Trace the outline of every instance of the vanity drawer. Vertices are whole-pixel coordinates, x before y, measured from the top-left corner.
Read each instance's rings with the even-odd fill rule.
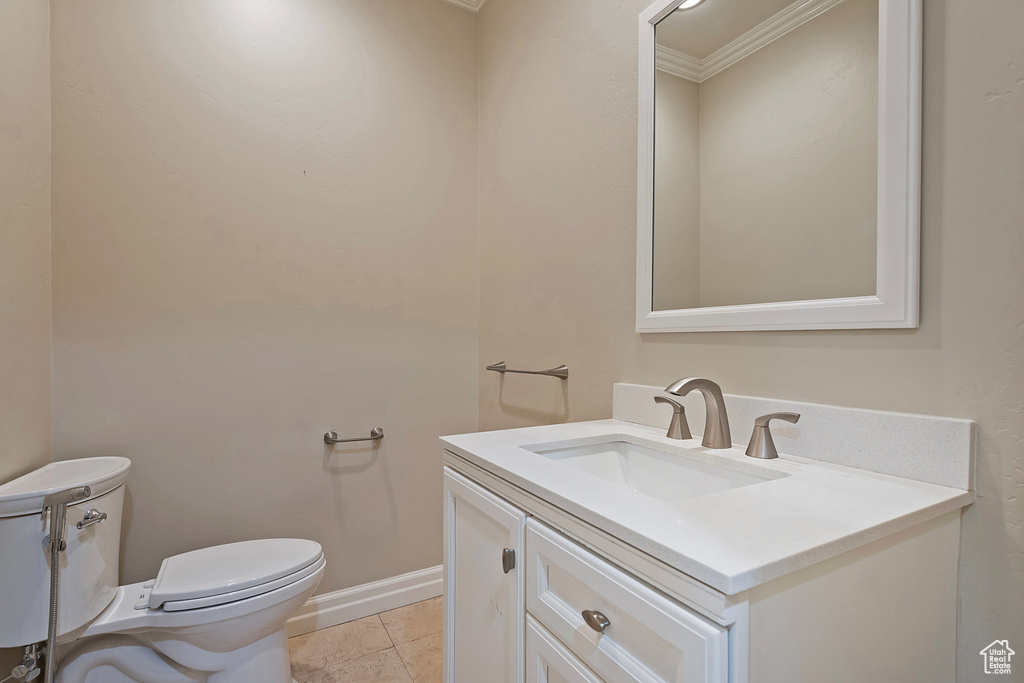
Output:
[[[728,668],[728,631],[643,584],[594,554],[534,519],[527,522],[526,544],[527,560],[527,610],[605,681],[620,683],[726,683]],[[581,613],[586,610],[600,612],[610,623],[601,633],[589,626]]]
[[[549,633],[534,619],[528,615],[526,629],[526,683],[604,683]]]

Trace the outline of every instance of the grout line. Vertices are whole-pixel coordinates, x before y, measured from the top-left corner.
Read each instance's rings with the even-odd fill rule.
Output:
[[[412,683],[416,683],[415,679],[408,665],[405,661],[401,654],[401,652],[397,650],[397,647],[394,647],[395,651],[407,673],[408,678]]]
[[[380,616],[380,614],[376,614],[377,618],[381,621],[383,627],[387,635],[393,646],[397,645],[394,640],[394,638],[390,633],[386,624]]]
[[[396,645],[391,635],[383,621],[380,617],[380,614],[372,615],[377,618],[387,637],[393,649]]]
[[[383,619],[381,618],[381,614],[388,612],[394,612],[405,609],[413,605],[406,606],[364,617],[364,619],[369,619],[371,616],[376,618],[383,628],[391,646],[380,649],[370,653],[366,653],[354,659],[339,663],[339,664],[328,669],[323,669],[320,671],[329,671],[343,668],[362,658],[375,654],[385,653],[389,650],[394,650],[408,676],[408,680],[412,683],[416,683],[416,680],[411,671],[407,663],[399,650]],[[433,632],[424,636],[405,642],[410,643],[435,635]],[[421,603],[413,603],[414,606]],[[295,636],[296,639],[303,636]],[[422,602],[429,602],[429,600],[421,601]],[[337,626],[328,628],[339,628]],[[345,626],[343,624],[338,626]]]
[[[406,642],[404,645],[409,645],[437,636],[443,636],[443,630],[439,630]],[[414,683],[417,683],[417,679],[413,675],[408,663],[405,661],[404,657],[398,649],[396,644],[395,649],[410,675]],[[443,642],[440,646],[443,657]]]
[[[389,645],[378,649],[365,652],[353,658],[345,660],[329,666],[317,667],[317,672],[333,675],[333,673],[346,667],[361,659],[375,655],[380,655],[390,650],[394,650],[396,655],[401,659],[404,668],[405,664],[397,650],[391,637],[379,616],[380,615],[371,615],[362,619],[367,621],[372,617],[376,617],[378,622],[385,632],[385,634],[389,641]],[[325,629],[320,630],[325,631],[339,628],[356,622],[347,622],[347,624],[343,624]],[[292,675],[298,683],[303,683],[303,681],[293,673]],[[308,634],[304,634],[299,636],[294,636],[291,640],[297,638],[301,638]]]

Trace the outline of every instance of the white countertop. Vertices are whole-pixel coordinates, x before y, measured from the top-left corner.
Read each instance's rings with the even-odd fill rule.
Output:
[[[441,446],[464,459],[730,596],[972,503],[974,492],[783,454],[775,460],[754,460],[735,447],[729,450],[705,450],[698,440],[675,441],[665,438],[663,429],[617,420],[601,420],[441,437]],[[764,482],[672,503],[637,495],[596,476],[587,475],[522,447],[546,442],[580,440],[583,444],[607,435],[624,435],[659,450],[687,448],[686,457],[777,477]]]

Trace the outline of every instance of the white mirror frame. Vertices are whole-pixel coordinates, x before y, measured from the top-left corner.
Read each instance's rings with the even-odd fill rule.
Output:
[[[677,8],[684,0],[658,0],[639,16],[639,110],[637,250],[637,332],[913,328],[919,325],[920,156],[921,145],[921,0],[879,0],[879,82],[876,295],[867,296],[653,311],[654,99],[655,59],[655,24]]]

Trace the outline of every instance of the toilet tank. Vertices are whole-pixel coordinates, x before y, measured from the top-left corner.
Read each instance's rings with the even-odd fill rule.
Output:
[[[56,462],[0,486],[0,647],[17,647],[47,639],[50,580],[49,533],[48,515],[41,511],[45,495],[73,487],[90,486],[91,496],[67,507],[66,550],[60,557],[60,598],[59,635],[71,634],[97,617],[114,598],[118,585],[118,568],[124,488],[130,461],[119,457],[102,457]],[[81,529],[76,527],[92,509],[107,514],[106,519]]]

